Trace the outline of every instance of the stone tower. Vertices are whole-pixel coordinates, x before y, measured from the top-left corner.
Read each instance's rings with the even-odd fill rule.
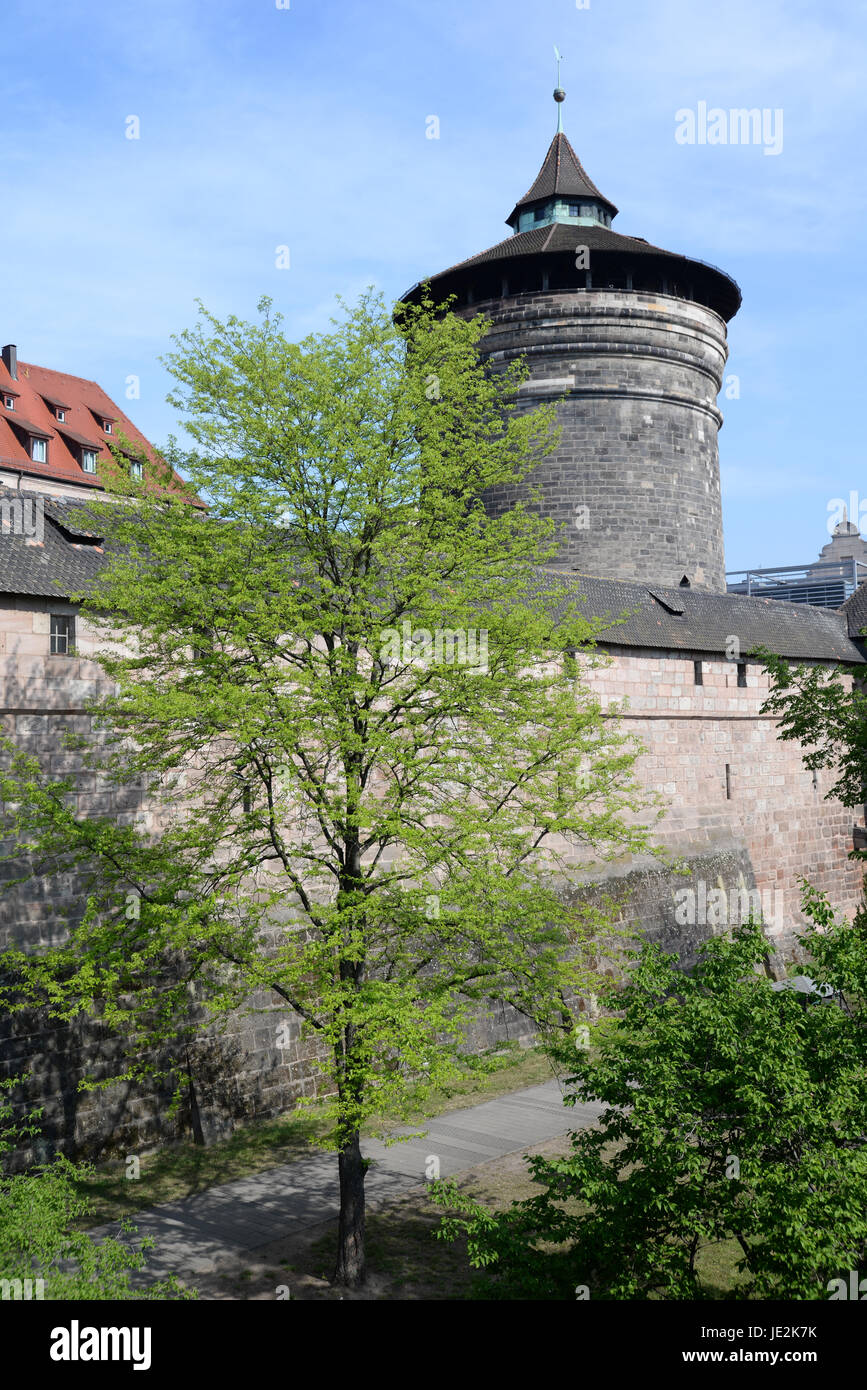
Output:
[[[722,416],[717,404],[727,353],[727,324],[742,300],[737,284],[720,270],[610,229],[618,210],[594,185],[562,130],[557,130],[536,179],[506,220],[513,234],[491,248],[429,278],[436,299],[455,294],[457,312],[484,313],[493,324],[483,346],[494,367],[523,355],[530,374],[520,393],[524,409],[555,400],[562,434],[557,448],[532,475],[533,487],[541,489],[543,511],[560,526],[559,566],[587,574],[677,586],[686,576],[692,586],[725,591],[718,439]],[[502,488],[485,493],[485,506],[495,515],[514,504],[522,489]],[[422,288],[416,285],[405,298],[413,299]]]

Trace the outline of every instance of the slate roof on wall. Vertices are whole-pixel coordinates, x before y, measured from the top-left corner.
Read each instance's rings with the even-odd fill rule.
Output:
[[[602,647],[638,647],[700,653],[724,654],[732,636],[737,636],[744,658],[760,646],[791,659],[829,660],[857,664],[867,663],[867,645],[852,640],[847,612],[689,588],[667,588],[551,570],[544,571],[544,584],[562,592],[564,603],[575,599],[585,616],[606,620],[607,628],[597,639]],[[62,599],[88,588],[104,562],[104,550],[81,503],[46,496],[42,543],[0,529],[0,594]],[[865,612],[858,611],[859,624],[867,625],[867,588],[858,591]],[[0,503],[17,496],[12,490],[0,488]]]
[[[841,607],[841,612],[846,618],[849,636],[856,639],[860,636],[863,629],[867,628],[867,583],[862,583],[844,603]]]
[[[759,647],[794,660],[818,659],[860,664],[867,662],[867,648],[852,640],[845,612],[691,588],[652,586],[548,570],[545,577],[563,588],[565,598],[585,600],[578,607],[585,616],[610,620],[610,627],[597,639],[602,646],[644,647],[724,654],[732,636],[737,636],[743,658]],[[629,614],[621,624],[615,621],[625,613]]]
[[[0,594],[65,599],[72,594],[86,590],[96,577],[103,560],[102,538],[96,534],[79,506],[72,502],[27,491],[16,493],[13,489],[0,488]],[[37,502],[44,510],[41,541],[34,536],[15,534],[13,516],[7,505],[16,499]],[[34,512],[23,513],[25,529],[33,529]]]

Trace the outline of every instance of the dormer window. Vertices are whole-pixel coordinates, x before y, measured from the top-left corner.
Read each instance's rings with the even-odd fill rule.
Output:
[[[10,410],[14,410],[15,406],[15,401],[13,396],[9,395],[4,395],[3,399],[5,407]]]
[[[61,423],[65,421],[66,413],[71,407],[69,402],[65,402],[56,397],[41,393],[44,401],[54,418]]]
[[[95,450],[86,449],[82,449],[82,468],[84,472],[91,473],[96,473],[97,469],[97,454]]]
[[[137,481],[141,481],[143,477],[143,466],[141,461],[135,460],[130,461],[130,475],[133,480]]]
[[[109,435],[112,434],[112,422],[109,420],[104,420],[103,424],[104,432]]]
[[[45,439],[31,436],[30,443],[30,456],[32,461],[39,463],[47,463],[47,444]]]

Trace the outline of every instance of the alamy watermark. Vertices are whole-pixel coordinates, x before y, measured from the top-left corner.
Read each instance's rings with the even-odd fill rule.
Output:
[[[42,544],[44,537],[44,513],[45,503],[43,497],[22,496],[0,498],[0,536],[12,535],[26,537]]]
[[[867,498],[861,500],[857,491],[853,490],[849,492],[848,502],[841,498],[831,498],[827,504],[827,529],[829,534],[833,534],[837,526],[847,522],[855,525],[860,532],[867,510]]]
[[[718,927],[744,925],[750,918],[773,925],[778,929],[782,929],[784,922],[783,890],[777,889],[760,891],[756,889],[739,888],[728,891],[718,887],[709,889],[705,881],[698,881],[697,888],[686,888],[675,890],[675,921],[679,926],[694,925]]]
[[[676,125],[675,139],[681,145],[762,145],[764,155],[779,155],[783,148],[783,108],[734,108],[708,107],[707,101],[699,101],[695,110],[681,107],[675,114]]]
[[[45,1283],[43,1278],[7,1279],[0,1279],[0,1301],[19,1301],[44,1300]]]
[[[151,1362],[152,1329],[147,1326],[81,1326],[79,1319],[72,1319],[69,1326],[59,1325],[51,1330],[50,1360],[57,1362],[81,1361],[130,1362],[134,1371],[150,1369]]]
[[[385,665],[409,665],[454,664],[466,666],[475,674],[488,672],[488,630],[438,628],[434,630],[414,628],[410,620],[404,620],[401,630],[386,627],[381,634],[380,661]]]
[[[862,1301],[867,1301],[867,1278],[860,1278],[860,1271],[850,1270],[848,1274],[848,1282],[842,1278],[836,1278],[829,1281],[826,1286],[829,1292],[829,1301],[841,1300]]]

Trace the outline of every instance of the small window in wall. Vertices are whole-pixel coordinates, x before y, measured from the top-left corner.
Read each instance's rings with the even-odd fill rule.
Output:
[[[568,210],[568,215],[574,217],[578,217],[580,214],[579,209],[579,205],[574,203],[570,203]]]
[[[703,664],[701,660],[694,660],[694,684],[698,686],[703,685]]]
[[[534,222],[540,222],[544,219],[545,213],[545,207],[537,207],[534,211]]]
[[[14,410],[15,406],[14,397],[10,396],[4,396],[4,405],[7,409]]]
[[[64,409],[58,408],[56,411],[56,419],[60,422],[65,422],[66,415]]]
[[[32,437],[30,442],[31,446],[31,459],[36,462],[45,463],[47,460],[47,447],[46,440]]]
[[[50,653],[57,655],[70,655],[75,643],[75,619],[73,615],[50,614]]]
[[[745,662],[739,662],[737,665],[737,687],[746,688],[747,684],[747,671]]]
[[[82,449],[82,468],[84,472],[91,473],[96,473],[97,469],[97,455],[94,450]]]

